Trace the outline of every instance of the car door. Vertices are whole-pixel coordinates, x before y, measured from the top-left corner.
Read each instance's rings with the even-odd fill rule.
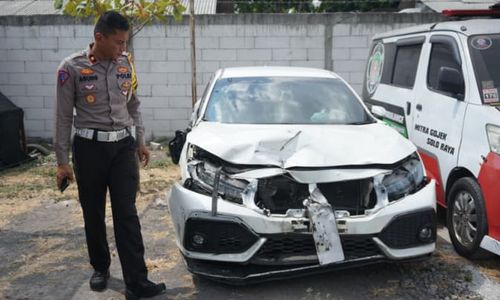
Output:
[[[423,57],[429,62],[421,65],[427,69],[423,80],[419,80],[417,97],[415,102],[411,140],[416,144],[423,159],[429,176],[435,179],[437,183],[437,194],[438,202],[445,205],[444,193],[448,175],[457,164],[463,126],[463,122],[467,106],[464,79],[465,70],[462,62],[464,61],[463,52],[456,33],[436,33],[430,36],[429,42],[425,43],[423,49]],[[452,89],[449,83],[450,78],[456,79]],[[462,85],[456,83],[461,80]]]

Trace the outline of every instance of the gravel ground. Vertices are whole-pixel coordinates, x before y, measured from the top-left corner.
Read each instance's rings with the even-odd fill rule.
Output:
[[[500,299],[500,262],[499,257],[478,261],[469,261],[457,255],[450,244],[446,229],[440,227],[437,249],[433,256],[426,260],[400,264],[380,264],[342,271],[337,271],[299,278],[237,287],[229,286],[193,276],[186,271],[184,263],[176,247],[165,197],[170,185],[178,179],[178,169],[170,164],[161,151],[155,151],[150,168],[141,170],[141,192],[137,202],[146,248],[147,265],[153,280],[166,282],[168,287],[167,294],[155,299],[398,299]],[[72,184],[62,196],[53,188],[54,162],[50,157],[28,166],[0,174],[0,275],[0,299],[123,299],[124,286],[114,243],[109,203],[107,209],[108,238],[112,252],[111,278],[108,289],[100,294],[89,290],[88,279],[92,271],[88,263],[81,211],[76,195],[76,188]]]

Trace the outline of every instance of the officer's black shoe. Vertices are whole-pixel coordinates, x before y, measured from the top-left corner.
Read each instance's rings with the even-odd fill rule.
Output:
[[[90,279],[89,283],[90,285],[90,289],[94,291],[101,291],[105,290],[107,286],[107,282],[110,276],[109,270],[107,270],[103,272],[101,271],[94,271],[94,272]]]
[[[138,300],[141,298],[148,298],[163,294],[166,292],[166,285],[163,283],[157,284],[147,280],[135,286],[127,287],[125,297],[126,295],[126,300]]]

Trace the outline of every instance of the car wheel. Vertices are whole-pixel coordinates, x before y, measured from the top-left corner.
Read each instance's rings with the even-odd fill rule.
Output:
[[[469,177],[458,179],[453,185],[449,194],[447,212],[447,226],[451,240],[456,251],[461,255],[468,258],[482,258],[487,252],[480,248],[480,244],[483,238],[487,233],[487,221],[484,201],[480,187],[474,179]]]

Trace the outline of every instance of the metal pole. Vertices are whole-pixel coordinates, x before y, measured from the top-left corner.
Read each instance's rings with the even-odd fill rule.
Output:
[[[196,54],[195,31],[195,23],[194,4],[194,0],[190,0],[189,2],[190,10],[190,19],[191,41],[191,62],[192,84],[192,107],[194,107],[194,105],[197,100],[197,93],[196,89],[197,85],[196,80]]]
[[[222,167],[218,167],[216,170],[214,181],[214,185],[212,193],[212,213],[211,211],[212,216],[216,216],[217,214],[218,199],[219,193],[219,189],[220,179]]]

